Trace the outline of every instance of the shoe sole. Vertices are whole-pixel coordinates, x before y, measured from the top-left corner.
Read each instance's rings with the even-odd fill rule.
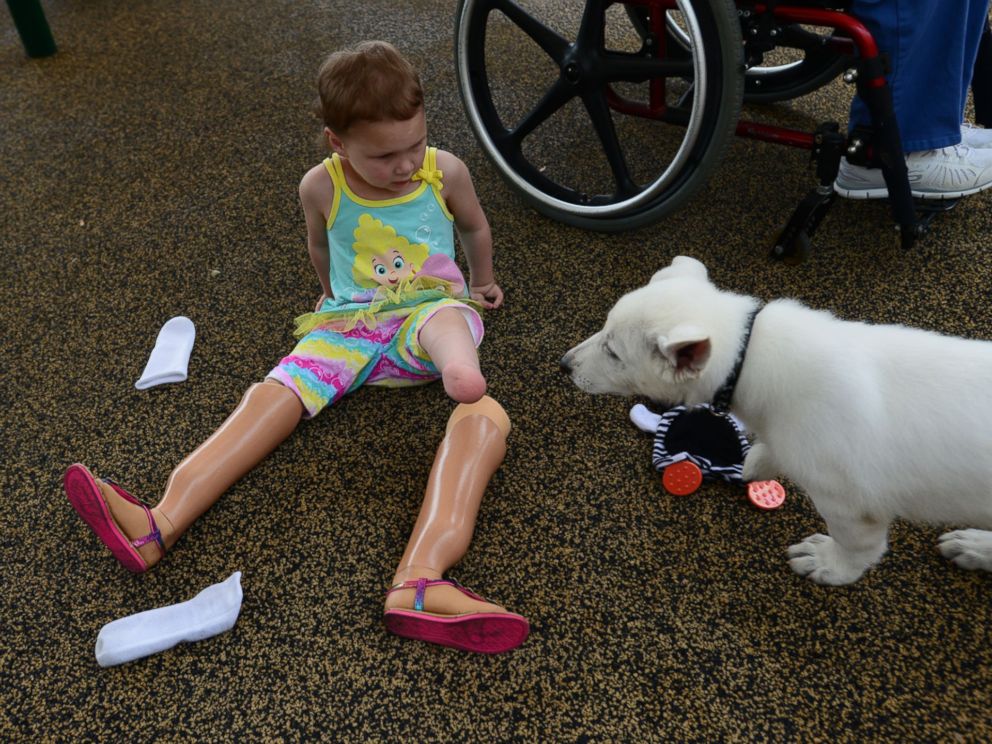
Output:
[[[387,610],[383,616],[386,629],[399,636],[477,653],[496,654],[511,650],[522,644],[529,635],[529,622],[521,616],[510,613],[476,613],[453,617],[445,617],[407,610]]]
[[[834,191],[841,197],[849,199],[860,200],[883,199],[888,197],[888,192],[887,188],[864,189],[850,188],[843,187],[835,182],[834,187]]]
[[[113,519],[92,474],[82,464],[74,464],[68,468],[64,476],[63,486],[68,499],[75,510],[119,562],[132,573],[144,573],[148,568],[141,556],[120,531]]]
[[[912,197],[927,200],[944,200],[957,199],[984,191],[992,188],[992,182],[979,187],[957,191],[925,191],[911,190]],[[888,188],[863,189],[852,189],[841,186],[835,182],[834,191],[840,196],[848,199],[859,200],[885,199],[889,197]]]

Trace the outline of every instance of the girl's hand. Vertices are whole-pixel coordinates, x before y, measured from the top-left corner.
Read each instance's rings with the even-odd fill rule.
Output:
[[[322,293],[319,298],[316,304],[314,312],[319,312],[323,303],[327,297],[327,295]]]
[[[494,282],[484,285],[471,285],[470,290],[470,297],[481,304],[484,309],[495,309],[500,307],[503,302],[503,292],[499,286]]]

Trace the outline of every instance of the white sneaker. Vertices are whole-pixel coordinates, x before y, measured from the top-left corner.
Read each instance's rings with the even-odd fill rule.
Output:
[[[992,147],[980,149],[961,144],[938,149],[911,153],[906,156],[911,193],[915,197],[925,199],[946,199],[957,198],[976,193],[992,187]],[[871,169],[850,164],[843,157],[834,187],[836,192],[843,197],[854,199],[872,199],[887,198],[888,192],[881,169]]]
[[[840,196],[851,199],[880,199],[888,197],[888,191],[881,168],[871,168],[850,164],[846,157],[842,157],[837,177],[834,183],[834,190]]]
[[[934,150],[911,153],[906,158],[910,184],[913,196],[926,199],[938,199],[957,198],[976,193],[992,187],[992,149],[977,149],[962,144]]]
[[[961,143],[972,148],[983,149],[992,148],[992,129],[983,128],[969,123],[963,123],[961,129],[962,139]]]

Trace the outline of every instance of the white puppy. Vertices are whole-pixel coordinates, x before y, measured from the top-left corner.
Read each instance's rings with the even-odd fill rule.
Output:
[[[656,273],[649,284],[622,297],[609,314],[603,329],[566,353],[560,364],[579,388],[594,394],[640,395],[670,405],[725,401],[756,439],[743,465],[747,481],[785,476],[804,489],[827,524],[829,535],[815,534],[788,549],[793,570],[821,584],[852,584],[886,552],[888,526],[897,518],[992,528],[992,342],[967,340],[901,326],[848,322],[784,298],[762,305],[754,298],[719,290],[709,281],[705,267],[693,258],[676,257],[670,266]],[[945,533],[940,539],[940,551],[962,568],[992,570],[992,532],[970,529]]]

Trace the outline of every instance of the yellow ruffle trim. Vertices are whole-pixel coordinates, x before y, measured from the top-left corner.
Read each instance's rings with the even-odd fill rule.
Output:
[[[482,306],[477,302],[468,298],[454,297],[451,282],[435,277],[418,275],[401,280],[395,289],[383,287],[378,288],[373,299],[365,307],[332,309],[299,315],[295,320],[294,336],[299,338],[320,326],[332,323],[340,324],[340,328],[334,329],[343,332],[351,331],[359,322],[372,331],[378,324],[377,316],[381,313],[411,308],[428,301],[447,298],[456,299],[479,310]]]

